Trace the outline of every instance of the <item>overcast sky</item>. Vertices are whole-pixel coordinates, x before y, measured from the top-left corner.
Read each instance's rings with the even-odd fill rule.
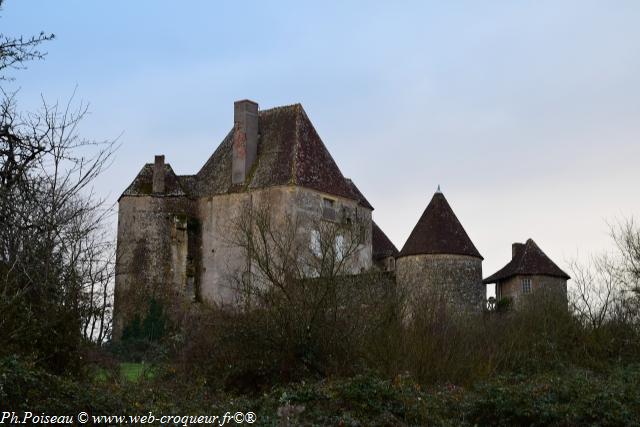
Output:
[[[96,191],[115,201],[145,163],[162,153],[178,174],[195,174],[233,125],[233,100],[251,98],[264,108],[301,102],[344,175],[352,178],[375,207],[374,218],[400,250],[438,184],[483,257],[485,277],[509,261],[512,242],[532,238],[564,269],[568,259],[609,247],[606,221],[640,214],[640,1],[349,2],[297,2],[127,1],[65,1],[7,0],[0,20],[1,32],[14,35],[53,31],[57,39],[47,44],[48,58],[14,74],[16,81],[3,87],[19,87],[22,108],[34,108],[42,94],[48,101],[66,100],[78,85],[77,98],[91,103],[91,113],[81,128],[83,135],[100,140],[120,137],[121,147],[111,169],[97,182]]]

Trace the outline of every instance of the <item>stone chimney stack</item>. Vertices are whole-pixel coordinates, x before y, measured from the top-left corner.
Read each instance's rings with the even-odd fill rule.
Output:
[[[512,259],[513,259],[524,250],[525,244],[521,243],[513,243],[512,246]]]
[[[161,193],[165,193],[165,169],[164,165],[165,157],[164,155],[156,155],[153,168],[153,172],[152,191],[154,194]]]
[[[232,166],[232,184],[242,184],[244,183],[251,168],[257,157],[258,133],[258,104],[249,100],[242,100],[234,102],[234,128],[233,143]]]

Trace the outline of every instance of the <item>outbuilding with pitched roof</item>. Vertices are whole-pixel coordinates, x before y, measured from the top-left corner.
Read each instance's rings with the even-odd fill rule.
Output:
[[[507,297],[517,302],[523,295],[532,294],[536,292],[543,292],[547,294],[560,295],[565,301],[567,297],[567,282],[570,278],[568,274],[558,267],[540,248],[533,239],[529,239],[524,243],[512,243],[512,259],[501,269],[483,280],[484,285],[495,284],[497,301]]]

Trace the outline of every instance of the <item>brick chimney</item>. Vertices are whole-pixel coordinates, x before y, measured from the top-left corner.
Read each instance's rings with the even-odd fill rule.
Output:
[[[257,156],[258,134],[258,104],[249,100],[242,100],[234,102],[234,128],[233,143],[232,166],[232,184],[243,184]]]
[[[513,243],[512,246],[512,259],[513,259],[524,250],[525,244],[521,243]]]
[[[164,155],[156,155],[153,168],[152,192],[156,194],[165,192],[165,169],[164,165],[165,157]]]

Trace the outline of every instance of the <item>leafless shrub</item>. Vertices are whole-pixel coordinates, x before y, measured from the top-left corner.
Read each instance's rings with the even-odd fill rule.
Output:
[[[0,300],[3,308],[0,312],[0,329],[4,338],[16,343],[19,350],[34,348],[46,359],[61,357],[59,352],[42,351],[57,341],[66,342],[73,346],[77,336],[102,342],[109,336],[110,284],[112,273],[112,247],[102,225],[111,210],[91,193],[91,183],[108,166],[115,149],[114,141],[97,142],[81,138],[78,133],[78,125],[88,112],[85,103],[74,108],[73,97],[65,104],[49,104],[43,101],[40,112],[22,114],[17,110],[15,95],[4,93],[0,106],[0,224]]]
[[[620,221],[610,226],[610,235],[615,245],[615,252],[593,255],[588,263],[571,262],[571,268],[573,275],[573,281],[570,294],[571,298],[571,306],[581,321],[596,329],[600,328],[608,321],[614,320],[634,324],[638,323],[640,287],[640,232],[632,219]]]
[[[20,69],[25,68],[25,63],[32,60],[42,59],[47,54],[38,48],[44,42],[54,39],[54,35],[41,32],[37,35],[28,37],[19,36],[15,37],[4,34],[0,34],[0,80],[12,80],[3,74],[8,69]],[[1,11],[4,0],[0,0],[0,9]]]

